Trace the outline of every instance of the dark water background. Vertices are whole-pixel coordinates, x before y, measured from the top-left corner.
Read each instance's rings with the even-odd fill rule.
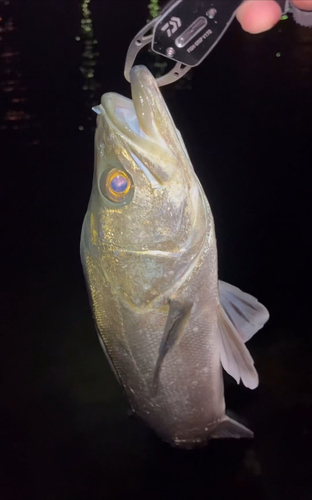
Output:
[[[311,251],[312,30],[296,25],[290,17],[265,34],[254,36],[244,33],[235,21],[214,52],[183,81],[163,89],[163,94],[184,140],[214,212],[218,242],[220,277],[257,296],[271,311],[270,323],[248,343],[260,376],[260,388],[251,392],[226,377],[226,406],[255,431],[254,441],[215,441],[199,452],[179,452],[160,442],[149,429],[127,414],[127,405],[101,351],[93,325],[79,258],[80,231],[90,192],[93,168],[93,137],[95,118],[91,108],[107,90],[129,95],[130,87],[123,77],[123,65],[128,43],[148,18],[147,1],[65,0],[0,0],[0,134],[2,257],[1,371],[4,384],[2,392],[1,467],[3,499],[61,500],[226,498],[237,499],[312,499],[312,447]]]

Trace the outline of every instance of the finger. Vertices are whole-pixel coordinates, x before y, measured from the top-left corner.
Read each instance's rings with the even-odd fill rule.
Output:
[[[292,3],[297,7],[300,9],[305,10],[312,10],[312,0],[292,0]]]
[[[282,13],[280,6],[273,0],[247,0],[241,4],[236,13],[237,18],[244,30],[254,34],[269,30],[279,21]],[[312,0],[301,0],[302,3],[312,3]],[[299,0],[296,3],[300,2]]]

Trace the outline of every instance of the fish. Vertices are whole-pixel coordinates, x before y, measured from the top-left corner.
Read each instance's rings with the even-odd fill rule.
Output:
[[[145,66],[133,66],[130,75],[132,100],[112,92],[102,95],[101,104],[93,109],[98,115],[95,136],[95,163],[91,194],[81,233],[81,259],[97,332],[101,345],[134,413],[164,441],[175,447],[189,449],[205,446],[213,438],[252,438],[253,432],[226,414],[224,394],[223,369],[237,381],[254,390],[259,382],[253,360],[245,344],[269,319],[269,311],[255,298],[218,278],[217,247],[213,215],[205,193],[195,172],[181,134],[176,127],[155,79]]]

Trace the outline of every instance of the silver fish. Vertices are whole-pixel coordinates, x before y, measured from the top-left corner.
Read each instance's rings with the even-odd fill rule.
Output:
[[[181,136],[176,128],[154,78],[144,66],[136,66],[131,71],[131,100],[114,93],[103,94],[100,105],[94,109],[98,113],[95,140],[95,168],[91,197],[83,225],[81,240],[81,256],[95,321],[101,344],[118,379],[125,391],[133,410],[164,440],[177,447],[190,448],[203,445],[211,438],[234,437],[253,437],[251,431],[225,414],[225,406],[222,367],[238,382],[253,390],[258,384],[258,376],[245,342],[259,330],[269,318],[268,310],[253,297],[218,279],[216,239],[212,212],[201,185],[195,173]]]

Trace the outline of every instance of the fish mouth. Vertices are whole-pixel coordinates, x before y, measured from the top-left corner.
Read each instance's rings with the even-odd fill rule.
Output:
[[[131,143],[143,150],[153,153],[156,155],[165,153],[172,157],[177,157],[177,151],[181,150],[181,144],[172,118],[155,79],[148,69],[144,66],[134,66],[130,72],[130,79],[132,100],[115,93],[107,93],[102,96],[101,102],[101,106],[95,110],[109,120],[114,127],[121,134]]]
[[[137,143],[139,138],[146,139],[146,135],[139,121],[133,101],[131,99],[115,93],[106,93],[102,98],[101,104],[105,110],[105,114],[110,121],[118,131],[120,133]]]
[[[154,180],[151,184],[156,187],[161,187],[168,182],[175,183],[180,185],[182,177],[188,177],[192,167],[182,138],[176,127],[154,77],[145,66],[134,66],[130,72],[130,79],[132,100],[115,93],[107,93],[102,96],[101,105],[94,110],[100,115],[99,120],[103,120],[110,128],[114,132],[120,137],[135,163],[143,170],[146,175],[150,172]]]

